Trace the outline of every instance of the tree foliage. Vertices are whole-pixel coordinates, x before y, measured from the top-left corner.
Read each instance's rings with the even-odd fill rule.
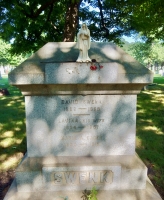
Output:
[[[121,38],[124,34],[128,36],[133,33],[140,32],[145,40],[153,42],[154,38],[164,40],[164,27],[163,23],[164,19],[164,12],[162,12],[164,5],[164,1],[162,0],[107,0],[46,0],[16,0],[8,1],[0,0],[0,22],[1,26],[0,31],[1,37],[6,41],[13,40],[12,49],[13,53],[18,53],[31,50],[35,51],[49,41],[74,41],[79,25],[79,21],[86,21],[91,32],[92,40],[101,41],[111,41],[118,44],[121,43]]]
[[[133,10],[132,21],[133,26],[137,32],[140,32],[145,40],[146,41],[151,42],[155,40],[155,39],[164,40],[164,22],[163,24],[164,18],[164,11],[163,13],[164,1],[162,0],[137,0],[135,4],[135,9]]]
[[[41,46],[50,41],[61,41],[63,33],[64,27],[64,19],[65,15],[64,14],[66,10],[66,0],[64,5],[62,1],[48,0],[50,1],[38,0],[29,1],[23,0],[14,0],[10,1],[1,1],[1,19],[0,17],[1,25],[1,30],[0,28],[1,37],[6,41],[10,41],[11,39],[15,39],[12,45],[14,52],[19,53],[25,51],[32,50],[30,49],[37,50],[37,46]]]
[[[8,43],[3,42],[5,41],[0,40],[0,65],[16,65],[23,61],[25,58],[25,56],[21,54],[19,55],[12,54],[10,53],[11,45]]]
[[[91,0],[88,6],[86,6],[82,7],[84,5],[85,5],[83,1],[82,5],[80,10],[81,11],[79,16],[82,21],[87,21],[92,34],[92,38],[97,41],[111,41],[116,43],[120,43],[121,41],[121,37],[124,35],[131,36],[129,35],[135,31],[132,27],[130,21],[131,21],[130,17],[129,10],[131,10],[131,5],[128,5],[128,1],[120,0],[108,0],[104,1],[98,0],[97,1]],[[89,9],[91,5],[92,9]]]
[[[156,40],[151,43],[147,43],[139,41],[134,43],[130,43],[126,42],[125,43],[123,47],[123,49],[131,55],[137,60],[141,63],[146,66],[150,65],[154,65],[158,64],[159,65],[163,65],[164,63],[164,56],[163,51],[164,53],[164,47],[161,43],[160,41]]]

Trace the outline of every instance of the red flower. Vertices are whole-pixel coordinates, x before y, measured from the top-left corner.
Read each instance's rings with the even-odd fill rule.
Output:
[[[104,67],[101,65],[100,68],[101,69]]]
[[[97,68],[94,64],[94,66],[90,66],[90,69],[93,70],[97,70]]]

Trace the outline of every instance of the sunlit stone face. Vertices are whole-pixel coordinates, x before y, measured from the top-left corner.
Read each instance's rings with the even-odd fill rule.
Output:
[[[134,95],[85,95],[87,96],[79,95],[70,95],[62,96],[39,97],[26,97],[26,109],[30,111],[27,113],[28,149],[29,156],[44,156],[48,155],[63,156],[85,156],[90,155],[94,156],[117,155],[133,155],[135,151],[135,107],[136,99]]]

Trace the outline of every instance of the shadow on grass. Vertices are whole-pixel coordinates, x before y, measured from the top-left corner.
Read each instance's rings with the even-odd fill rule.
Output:
[[[0,96],[0,171],[9,170],[7,169],[15,168],[20,160],[23,156],[26,151],[26,142],[25,131],[26,133],[25,124],[25,117],[24,98],[20,92],[17,88],[8,85],[7,78],[4,78],[0,80],[0,85],[9,90],[10,94],[9,96]]]
[[[149,90],[141,92],[138,96],[137,113],[137,139],[136,150],[139,155],[143,161],[144,161],[148,168],[148,175],[164,199],[164,192],[163,188],[164,182],[164,85],[160,85],[158,84],[156,85],[147,89]],[[164,84],[164,80],[163,78],[163,82]]]

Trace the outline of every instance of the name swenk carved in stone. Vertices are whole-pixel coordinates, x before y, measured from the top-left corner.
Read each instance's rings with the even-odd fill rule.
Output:
[[[53,182],[56,184],[60,185],[71,184],[111,184],[113,180],[113,172],[110,170],[106,171],[101,171],[85,172],[87,171],[81,172],[55,172],[53,178],[54,178]]]

